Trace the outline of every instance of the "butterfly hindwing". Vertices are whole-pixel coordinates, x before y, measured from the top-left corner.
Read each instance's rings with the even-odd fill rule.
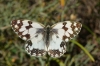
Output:
[[[30,41],[29,39],[25,45],[25,49],[28,53],[29,54],[33,56],[44,56],[46,54],[46,50],[45,43],[43,39],[43,35],[41,34],[37,34],[39,35],[35,38],[32,38]]]
[[[66,43],[64,42],[67,42],[71,39],[75,37],[80,31],[82,26],[81,23],[77,22],[63,21],[65,22],[60,22],[52,26],[51,32],[50,43],[48,49],[48,54],[52,56],[53,57],[58,57],[64,54],[66,50]]]
[[[54,36],[53,35],[50,41],[50,44],[48,48],[48,54],[52,57],[59,57],[63,55],[65,53],[66,49],[66,43],[61,40],[60,38],[56,38],[55,40],[52,40],[56,37]]]

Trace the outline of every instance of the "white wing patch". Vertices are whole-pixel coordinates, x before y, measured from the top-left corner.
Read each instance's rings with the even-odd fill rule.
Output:
[[[42,34],[38,34],[38,36],[37,37],[33,37],[32,39],[27,41],[27,44],[25,44],[25,49],[28,53],[29,54],[33,56],[42,56],[46,54],[45,45],[43,38],[43,35]]]
[[[82,24],[78,22],[74,22],[68,21],[60,22],[50,27],[46,26],[48,27],[43,27],[45,26],[41,24],[36,22],[33,22],[29,20],[13,20],[11,23],[11,25],[14,31],[18,34],[21,39],[22,37],[22,39],[27,41],[25,45],[25,49],[27,53],[33,56],[42,56],[46,55],[47,52],[51,57],[59,57],[63,55],[66,51],[66,42],[67,42],[71,39],[75,37],[80,31],[82,26]],[[48,28],[50,29],[47,29]]]

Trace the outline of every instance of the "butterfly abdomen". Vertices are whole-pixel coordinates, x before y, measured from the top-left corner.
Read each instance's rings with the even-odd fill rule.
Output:
[[[50,41],[49,37],[50,39],[50,27],[49,24],[46,28],[45,34],[46,38],[45,37],[46,43],[47,49],[49,45],[49,39]]]

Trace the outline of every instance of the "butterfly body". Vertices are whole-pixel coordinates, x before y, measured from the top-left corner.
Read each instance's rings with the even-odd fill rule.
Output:
[[[67,42],[71,39],[75,37],[80,31],[82,26],[82,24],[78,22],[74,22],[68,21],[60,22],[51,26],[49,26],[49,25],[45,27],[45,26],[37,22],[34,22],[33,20],[33,22],[29,20],[13,20],[11,23],[11,25],[13,29],[19,36],[21,38],[24,40],[26,40],[25,49],[27,53],[33,56],[42,56],[46,55],[47,52],[51,57],[59,57],[63,55],[66,51],[66,42]]]

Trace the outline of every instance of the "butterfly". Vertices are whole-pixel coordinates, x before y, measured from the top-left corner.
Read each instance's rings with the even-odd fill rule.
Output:
[[[26,20],[15,20],[11,21],[11,24],[12,28],[19,37],[26,41],[25,48],[26,52],[31,55],[34,56],[40,57],[45,55],[47,54],[51,56],[52,57],[59,57],[63,55],[66,51],[66,42],[67,42],[71,39],[75,37],[80,32],[82,25],[82,24],[78,22],[74,22],[68,21],[59,22],[51,26],[47,25],[49,26],[45,26],[42,24],[34,21]]]

